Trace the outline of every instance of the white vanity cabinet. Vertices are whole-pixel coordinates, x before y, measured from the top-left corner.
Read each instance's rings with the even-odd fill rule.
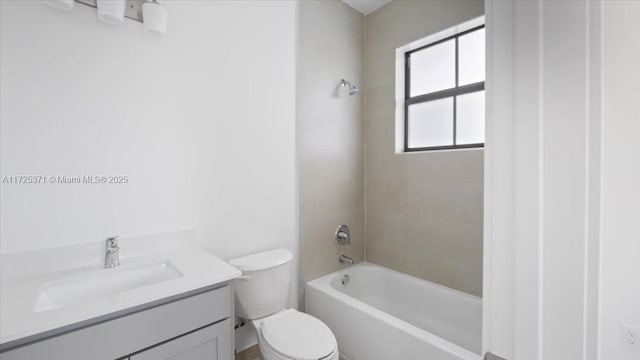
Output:
[[[74,328],[59,329],[54,333],[43,334],[40,338],[25,339],[23,343],[7,348],[0,353],[0,360],[113,360],[118,359],[141,360],[233,360],[233,292],[228,283],[218,287],[203,289],[161,300],[157,302],[130,309],[123,313],[110,314],[101,319],[93,319],[82,324],[75,324]]]

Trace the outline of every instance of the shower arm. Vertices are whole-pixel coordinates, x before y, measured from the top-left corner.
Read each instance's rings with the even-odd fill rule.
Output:
[[[340,87],[347,87],[349,90],[349,95],[354,95],[359,92],[359,88],[352,83],[342,78],[339,84]]]

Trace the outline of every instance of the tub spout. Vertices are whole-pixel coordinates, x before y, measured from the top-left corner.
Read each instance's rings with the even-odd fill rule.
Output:
[[[351,265],[353,264],[353,260],[352,258],[348,256],[343,254],[344,255],[340,255],[339,260],[340,263]]]

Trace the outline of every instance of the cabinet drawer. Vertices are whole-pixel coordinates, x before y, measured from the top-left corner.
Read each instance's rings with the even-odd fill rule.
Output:
[[[136,354],[130,356],[129,360],[164,360],[168,359],[175,360],[231,360],[232,353],[230,327],[230,319],[214,324],[177,338]]]
[[[229,285],[208,291],[107,321],[10,350],[0,354],[0,360],[38,360],[42,359],[59,360],[111,360],[119,358],[229,317],[232,311],[232,293]]]

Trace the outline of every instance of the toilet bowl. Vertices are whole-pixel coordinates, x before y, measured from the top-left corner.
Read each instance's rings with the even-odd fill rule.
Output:
[[[293,309],[284,309],[288,298],[291,273],[290,263],[293,257],[290,251],[283,249],[277,249],[229,260],[229,264],[237,268],[243,272],[243,276],[233,281],[234,285],[237,316],[251,321],[256,331],[260,351],[264,360],[339,360],[339,355],[336,338],[328,326],[318,319],[312,316]]]

